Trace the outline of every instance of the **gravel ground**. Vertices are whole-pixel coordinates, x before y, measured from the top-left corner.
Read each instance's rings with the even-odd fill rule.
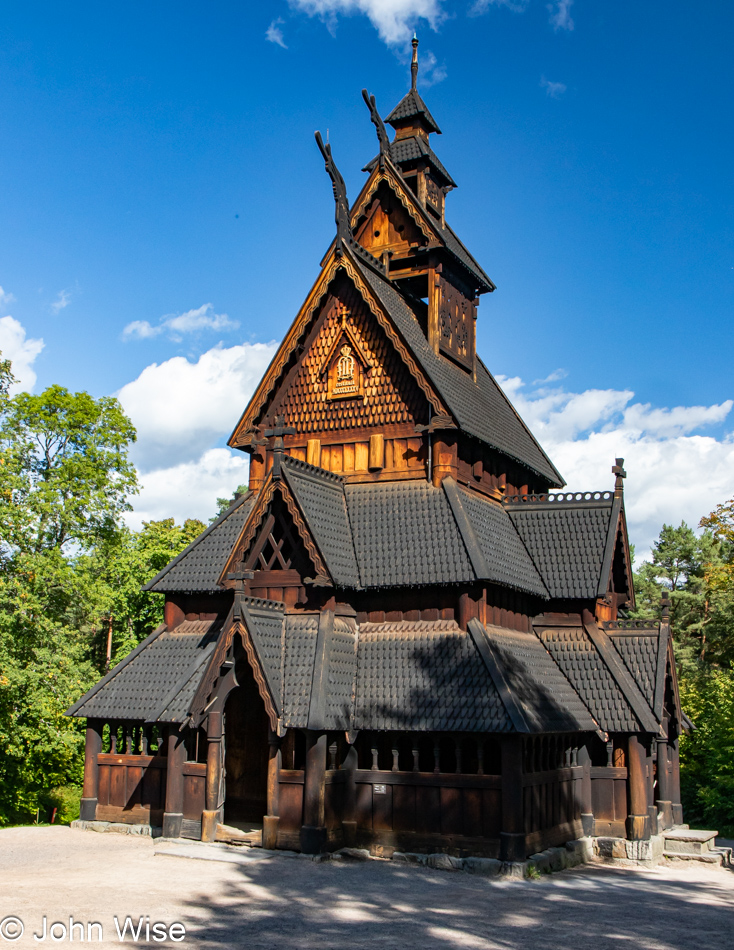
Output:
[[[396,948],[471,948],[493,950],[538,947],[549,950],[606,950],[623,946],[656,950],[710,950],[734,946],[734,872],[691,864],[650,870],[587,867],[545,876],[536,881],[489,881],[468,875],[394,865],[389,861],[315,863],[303,857],[272,856],[257,850],[233,853],[223,848],[59,828],[6,828],[0,835],[0,946],[34,947],[67,944],[68,938],[56,927],[57,942],[33,940],[55,921],[102,922],[105,945],[120,943],[113,919],[149,917],[151,922],[183,923],[187,931],[182,943],[167,938],[151,946],[262,950]],[[14,943],[7,940],[17,926],[9,917],[22,919],[26,932]],[[137,943],[145,943],[145,920]],[[205,853],[207,860],[188,857]]]

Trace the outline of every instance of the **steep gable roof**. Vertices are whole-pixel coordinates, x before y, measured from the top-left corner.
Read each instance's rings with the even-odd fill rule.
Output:
[[[415,117],[421,117],[431,132],[441,134],[440,129],[416,88],[411,88],[386,118],[386,122],[396,127],[403,124],[404,120]]]
[[[563,479],[484,365],[478,358],[476,381],[465,371],[452,362],[434,351],[422,330],[416,314],[407,300],[393,284],[366,268],[362,268],[363,276],[398,329],[422,368],[464,432],[486,443],[540,475],[556,488],[564,484]]]
[[[222,625],[221,620],[205,621],[185,621],[171,631],[162,626],[155,631],[67,711],[70,716],[106,719],[181,722],[187,718],[189,704],[203,674],[206,663],[212,656]]]
[[[612,492],[591,492],[519,496],[508,496],[503,503],[552,597],[563,599],[576,598],[589,599],[604,595],[608,588],[609,574],[620,509]]]
[[[216,520],[150,581],[142,589],[157,592],[175,591],[180,592],[213,592],[221,589],[217,581],[235,542],[253,507],[256,495],[252,492],[246,492],[229,506]]]

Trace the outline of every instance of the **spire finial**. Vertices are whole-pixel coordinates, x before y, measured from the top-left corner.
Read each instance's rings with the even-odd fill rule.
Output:
[[[412,41],[412,51],[411,74],[411,89],[417,89],[418,62],[418,41],[417,36],[415,32]]]
[[[615,458],[615,464],[612,468],[612,473],[616,476],[615,483],[615,496],[621,497],[624,487],[624,480],[627,474],[623,467],[624,462],[624,458]]]

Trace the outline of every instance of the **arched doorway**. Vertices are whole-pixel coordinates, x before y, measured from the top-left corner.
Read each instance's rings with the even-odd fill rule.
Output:
[[[225,824],[233,826],[261,824],[267,808],[268,731],[269,727],[268,718],[251,669],[246,657],[240,656],[236,663],[235,674],[239,685],[229,695],[226,701],[224,722],[225,740],[225,789],[224,818]]]

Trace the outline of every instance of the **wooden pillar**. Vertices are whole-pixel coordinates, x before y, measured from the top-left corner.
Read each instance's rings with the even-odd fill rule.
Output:
[[[178,725],[170,725],[167,740],[167,761],[165,806],[162,831],[163,837],[175,838],[180,837],[183,818],[183,808],[184,786],[183,766],[186,760],[186,751],[182,731]]]
[[[455,480],[458,476],[458,459],[457,436],[449,432],[442,432],[433,434],[432,455],[433,470],[432,474],[432,482],[435,487],[439,487],[446,476],[452,476]]]
[[[88,719],[86,733],[83,789],[80,807],[80,820],[95,820],[98,796],[99,774],[97,758],[102,746],[103,721],[95,719]]]
[[[502,817],[500,839],[500,860],[507,862],[520,862],[525,860],[526,843],[524,830],[522,748],[522,738],[519,734],[502,735],[501,746],[502,784]]]
[[[627,820],[627,837],[631,840],[649,839],[650,835],[650,821],[648,811],[648,801],[645,748],[637,735],[630,735],[628,739],[628,753],[627,757],[629,804],[629,812]]]
[[[657,739],[657,798],[656,803],[661,830],[666,830],[672,827],[673,821],[670,765],[667,739]]]
[[[250,458],[250,462],[248,483],[251,490],[257,492],[261,487],[263,483],[265,475],[265,459],[262,450],[258,449],[251,454]]]
[[[592,800],[591,767],[591,758],[587,746],[583,744],[578,751],[578,763],[583,769],[580,791],[580,814],[584,836],[590,836],[594,834],[594,820]]]
[[[202,826],[201,841],[212,841],[216,840],[217,826],[220,820],[220,793],[222,777],[222,755],[223,721],[222,712],[211,711],[208,716],[207,723],[207,761],[205,795],[205,809],[202,814]]]
[[[683,813],[681,801],[680,782],[679,738],[676,738],[669,748],[671,772],[671,779],[670,790],[672,806],[672,819],[674,825],[679,825],[683,823]]]
[[[655,764],[653,756],[653,751],[655,748],[654,740],[650,739],[650,743],[649,752],[646,748],[646,772],[647,806],[647,810],[650,821],[650,830],[651,834],[658,834],[658,812],[655,803]]]
[[[270,730],[268,739],[269,751],[267,781],[267,812],[263,820],[263,848],[274,851],[277,847],[279,818],[279,774],[281,766],[281,755],[280,740],[276,732]]]
[[[301,852],[311,854],[319,854],[325,849],[326,841],[325,815],[324,808],[327,735],[308,729],[304,791],[303,823],[300,834]]]
[[[344,794],[344,808],[342,822],[342,829],[344,846],[350,847],[355,845],[357,834],[357,823],[356,819],[357,809],[356,776],[355,771],[358,765],[358,753],[355,745],[350,745],[346,756],[341,766],[342,770],[346,772],[346,778]]]

